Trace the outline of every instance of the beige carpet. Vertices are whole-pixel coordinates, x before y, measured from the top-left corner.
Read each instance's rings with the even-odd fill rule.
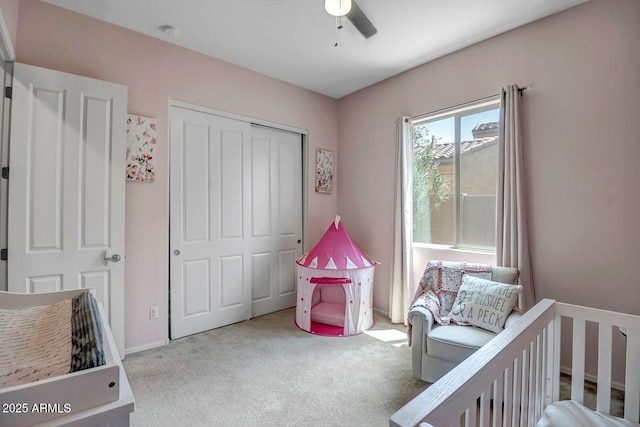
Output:
[[[289,309],[211,331],[172,341],[169,345],[127,356],[124,365],[136,399],[136,407],[132,419],[134,426],[387,426],[390,415],[426,388],[428,384],[412,378],[410,350],[407,346],[405,328],[401,325],[391,325],[385,316],[376,315],[376,324],[369,333],[352,337],[334,338],[312,335],[298,329],[294,323],[295,309]]]

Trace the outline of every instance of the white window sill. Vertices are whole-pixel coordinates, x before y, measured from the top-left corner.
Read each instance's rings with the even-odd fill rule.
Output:
[[[455,252],[463,254],[463,253],[483,255],[495,255],[495,250],[484,250],[477,248],[457,248],[449,245],[445,245],[422,243],[413,243],[412,246],[415,249],[424,249]]]

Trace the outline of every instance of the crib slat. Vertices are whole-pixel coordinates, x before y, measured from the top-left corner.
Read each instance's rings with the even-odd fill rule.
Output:
[[[626,367],[625,384],[624,418],[633,422],[638,422],[640,414],[640,403],[639,399],[640,393],[640,330],[636,329],[629,329],[627,333]]]
[[[606,414],[610,414],[611,388],[612,351],[612,325],[601,323],[599,327],[598,354],[597,397],[596,410]]]
[[[537,406],[539,401],[540,385],[540,345],[539,347],[540,339],[540,334],[532,344],[531,366],[532,370],[531,380],[532,379],[530,390],[531,388],[529,403],[529,425],[534,425],[536,418]]]
[[[533,391],[536,383],[534,371],[535,365],[535,356],[536,350],[535,339],[529,343],[528,356],[528,361],[527,376],[528,380],[527,389],[527,403],[525,407],[526,409],[525,425],[531,427],[534,421],[532,412],[535,398]]]
[[[552,383],[552,393],[551,400],[546,402],[547,405],[552,402],[559,401],[560,377],[560,361],[561,339],[561,316],[556,312],[555,319],[553,323],[553,331],[551,337],[552,348],[550,348],[550,354],[552,351],[552,357],[550,360],[552,363],[551,369],[552,373],[551,377],[547,381]]]
[[[514,379],[513,370],[515,365],[515,361],[506,369],[504,374],[505,380],[505,395],[504,404],[503,425],[509,427],[513,425],[512,420],[512,407],[510,403],[513,402],[513,383]]]
[[[520,421],[519,426],[527,426],[527,410],[528,406],[529,386],[529,379],[530,375],[529,368],[529,358],[530,346],[528,346],[523,350],[522,357],[522,381],[521,388],[522,392],[520,400]]]
[[[546,405],[547,398],[549,395],[549,390],[547,381],[548,375],[548,363],[547,363],[549,352],[549,333],[550,327],[543,328],[541,339],[541,346],[540,356],[541,360],[540,377],[540,385],[542,389],[539,395],[539,399],[536,415],[536,419],[539,419]]]
[[[585,320],[581,318],[573,318],[573,325],[572,362],[571,377],[571,399],[581,404],[584,404],[584,383],[585,361]]]
[[[532,427],[534,420],[534,416],[536,396],[537,378],[537,371],[536,367],[537,359],[537,336],[536,339],[531,342],[530,347],[530,351],[529,370],[530,374],[528,398],[527,415],[527,425]]]
[[[493,388],[493,400],[492,404],[493,410],[493,418],[492,427],[500,427],[503,425],[502,418],[503,410],[502,406],[504,389],[503,385],[505,378],[506,372],[502,372],[502,374],[494,381]]]
[[[543,387],[542,364],[542,357],[544,349],[544,338],[543,340],[544,329],[539,336],[538,334],[537,341],[536,364],[536,377],[535,400],[535,404],[533,410],[533,418],[537,420],[539,415],[542,398]]]
[[[474,401],[474,403],[468,406],[465,412],[465,427],[476,427],[477,423],[476,421],[477,407],[477,401]]]
[[[481,395],[480,400],[480,420],[479,427],[489,427],[490,423],[490,417],[491,389],[490,385],[489,388]]]
[[[521,356],[514,360],[513,379],[513,398],[511,402],[512,414],[512,426],[520,426],[520,413],[522,382],[522,360]]]

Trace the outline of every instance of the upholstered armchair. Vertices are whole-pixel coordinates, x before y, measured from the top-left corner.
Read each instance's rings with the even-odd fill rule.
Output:
[[[505,324],[493,331],[474,326],[464,326],[460,324],[440,324],[434,317],[434,310],[439,320],[439,314],[451,315],[448,310],[455,311],[457,294],[465,275],[473,276],[463,281],[467,282],[478,279],[503,284],[516,284],[518,277],[518,270],[514,268],[485,265],[431,261],[427,266],[408,316],[412,354],[412,374],[416,378],[433,383],[493,338],[503,328],[509,327],[522,314],[519,310],[508,308],[503,320]],[[425,298],[428,289],[431,296],[438,296],[436,311]],[[444,313],[438,313],[441,308]],[[442,301],[443,307],[439,307]]]

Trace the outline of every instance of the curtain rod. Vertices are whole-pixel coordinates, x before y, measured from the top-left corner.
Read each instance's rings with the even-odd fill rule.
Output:
[[[524,91],[530,90],[534,89],[533,88],[532,84],[529,84],[523,87],[519,87],[518,89],[518,93],[521,95],[519,96],[523,96]]]
[[[453,111],[463,108],[466,106],[478,103],[484,101],[488,101],[492,99],[500,96],[500,94],[495,94],[485,97],[481,98],[461,104],[429,113],[405,118],[405,122],[408,123],[408,122],[430,116],[434,116]],[[522,97],[524,91],[531,90],[533,89],[532,83],[525,86],[517,88],[518,92]]]

